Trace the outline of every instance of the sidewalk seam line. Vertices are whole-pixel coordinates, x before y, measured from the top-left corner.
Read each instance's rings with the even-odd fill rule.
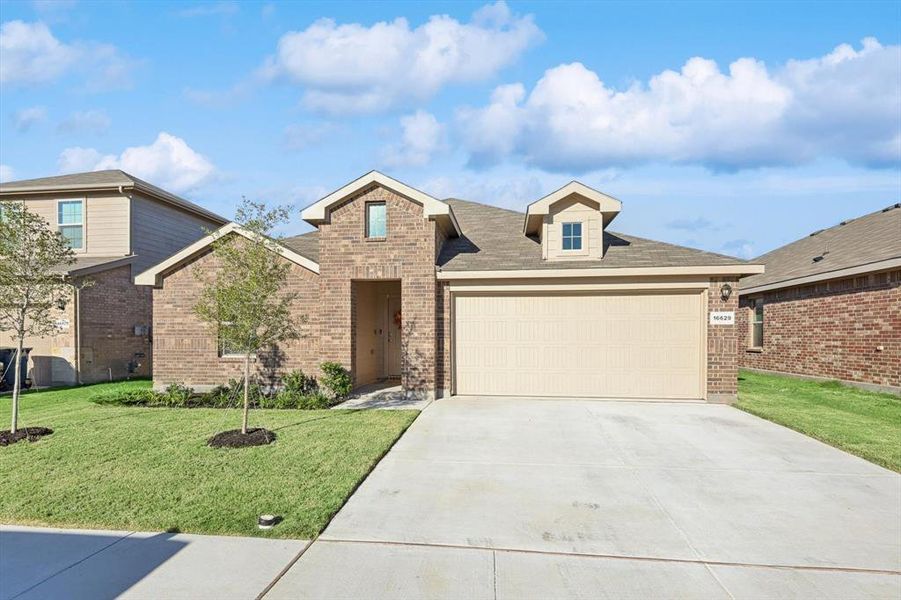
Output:
[[[901,576],[901,570],[858,567],[851,567],[808,565],[797,565],[758,563],[751,563],[698,559],[669,558],[663,557],[621,555],[584,552],[570,552],[507,548],[497,548],[486,546],[475,546],[446,543],[408,542],[335,538],[318,538],[319,543],[342,543],[426,547],[486,551],[546,555],[551,556],[597,558],[693,564],[730,567],[820,571],[831,572],[846,572],[866,574],[880,574]]]
[[[256,596],[255,600],[262,600],[263,597],[271,591],[271,590],[282,578],[299,560],[308,549],[312,546],[314,542],[318,540],[318,536],[317,536],[302,548],[261,592]]]

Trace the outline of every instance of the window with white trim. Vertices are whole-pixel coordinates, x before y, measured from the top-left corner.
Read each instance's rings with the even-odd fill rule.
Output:
[[[569,223],[565,222],[562,225],[562,250],[582,250],[582,222],[573,222]]]
[[[67,241],[70,247],[77,250],[84,248],[84,222],[83,218],[84,208],[84,200],[60,200],[57,204],[58,230]]]

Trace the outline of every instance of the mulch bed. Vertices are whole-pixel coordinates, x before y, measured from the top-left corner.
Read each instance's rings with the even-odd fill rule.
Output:
[[[248,429],[248,434],[242,434],[240,429],[226,431],[216,434],[208,440],[208,446],[219,448],[223,447],[228,448],[235,448],[265,445],[275,442],[276,436],[274,432],[261,428]]]
[[[26,439],[30,442],[36,441],[42,437],[53,433],[52,429],[44,427],[29,427],[17,429],[17,433],[13,434],[8,430],[0,431],[0,446],[6,446]]]

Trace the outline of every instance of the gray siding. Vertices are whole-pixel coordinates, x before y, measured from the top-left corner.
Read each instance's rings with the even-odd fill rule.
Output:
[[[134,193],[131,204],[132,218],[131,222],[132,242],[132,251],[136,256],[133,272],[136,275],[167,258],[205,235],[210,231],[217,229],[219,225],[207,219]]]

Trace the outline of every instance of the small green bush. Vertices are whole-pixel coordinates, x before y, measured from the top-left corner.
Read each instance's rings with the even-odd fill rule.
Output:
[[[163,401],[166,405],[176,407],[185,407],[190,405],[194,390],[191,388],[177,383],[173,383],[166,387],[164,394],[162,394]]]
[[[350,372],[341,365],[334,362],[324,362],[319,366],[323,374],[320,380],[320,384],[327,394],[333,400],[339,400],[344,398],[350,394],[352,390],[352,381]]]
[[[322,393],[314,393],[316,394],[305,395],[300,397],[298,402],[296,408],[304,410],[316,410],[327,409],[335,403]]]
[[[309,395],[317,393],[319,387],[315,378],[311,376],[307,376],[302,370],[294,370],[285,375],[282,379],[283,387],[285,391],[295,394],[304,395]]]

